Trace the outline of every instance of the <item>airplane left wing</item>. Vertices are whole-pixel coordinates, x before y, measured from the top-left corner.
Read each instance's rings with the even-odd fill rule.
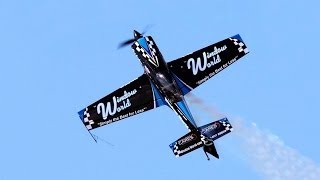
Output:
[[[249,52],[239,34],[234,36],[226,39],[194,52],[178,59],[167,63],[169,68],[173,74],[175,79],[184,96],[186,94],[224,69],[245,55]]]
[[[88,130],[91,130],[123,119],[146,111],[160,106],[164,104],[162,101],[161,96],[159,96],[158,92],[150,81],[147,75],[143,74],[141,76],[101,99],[80,111],[78,113],[81,119]]]

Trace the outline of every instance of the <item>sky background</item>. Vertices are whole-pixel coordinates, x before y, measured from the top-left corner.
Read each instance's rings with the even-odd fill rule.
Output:
[[[0,0],[0,57],[1,65],[0,76],[1,84],[0,95],[1,121],[0,142],[0,180],[32,179],[39,180],[73,179],[77,180],[88,179],[151,179],[155,180],[172,179],[266,179],[249,160],[246,149],[236,137],[236,133],[231,133],[215,142],[221,160],[212,159],[208,163],[203,152],[198,150],[180,158],[175,158],[168,145],[188,132],[174,113],[168,107],[162,107],[98,129],[94,133],[113,145],[101,141],[95,144],[77,115],[78,111],[139,76],[143,73],[140,63],[129,47],[117,50],[118,43],[132,37],[134,29],[141,31],[151,25],[146,35],[152,35],[167,62],[239,33],[251,52],[195,90],[193,94],[207,105],[232,119],[241,119],[247,125],[254,123],[264,131],[275,135],[288,147],[315,163],[317,167],[320,162],[319,126],[320,88],[319,36],[320,28],[319,1],[309,0],[214,1],[207,0],[187,2],[162,0],[158,1],[137,0],[133,1],[32,0],[28,1]],[[190,105],[200,124],[205,124],[214,120],[205,116],[207,112]]]

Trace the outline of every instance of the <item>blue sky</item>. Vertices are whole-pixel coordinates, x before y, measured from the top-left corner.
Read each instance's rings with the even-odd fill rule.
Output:
[[[95,145],[77,115],[79,110],[137,77],[144,71],[130,48],[117,49],[118,43],[132,36],[132,29],[143,31],[148,25],[152,25],[147,34],[153,36],[165,59],[169,61],[216,42],[239,33],[250,50],[249,54],[192,92],[207,104],[218,109],[229,117],[239,117],[249,124],[254,122],[261,128],[278,136],[288,146],[319,165],[320,159],[318,108],[320,104],[319,67],[319,48],[320,16],[318,12],[319,2],[310,0],[298,1],[221,1],[176,2],[172,1],[80,1],[42,0],[22,1],[0,1],[0,53],[1,67],[0,76],[2,87],[0,91],[1,124],[0,179],[8,180],[15,179],[125,179],[200,179],[204,178],[221,179],[263,179],[262,175],[257,172],[248,161],[243,159],[241,148],[232,143],[235,135],[230,134],[216,142],[221,159],[207,162],[203,152],[199,150],[181,158],[175,158],[167,145],[188,132],[170,108],[162,107],[98,129],[94,133],[113,144],[113,147],[102,142]],[[213,119],[203,118],[202,123],[209,122]]]

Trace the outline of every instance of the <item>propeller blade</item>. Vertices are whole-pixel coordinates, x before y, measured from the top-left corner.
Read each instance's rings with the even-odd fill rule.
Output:
[[[147,26],[144,31],[143,33],[139,33],[138,31],[134,30],[134,38],[132,39],[127,40],[119,44],[118,49],[122,48],[133,43],[135,41],[142,37],[143,37],[143,36],[150,27],[151,26]]]
[[[143,35],[147,32],[154,27],[154,24],[148,24],[144,29],[142,33],[141,34]]]
[[[123,42],[119,44],[118,49],[126,46],[131,44],[136,40],[134,39],[130,39],[128,40]]]

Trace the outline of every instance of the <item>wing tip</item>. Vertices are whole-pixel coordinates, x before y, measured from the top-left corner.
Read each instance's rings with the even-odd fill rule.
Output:
[[[85,109],[83,109],[79,111],[78,114],[81,120],[83,121],[84,119],[84,113]]]

